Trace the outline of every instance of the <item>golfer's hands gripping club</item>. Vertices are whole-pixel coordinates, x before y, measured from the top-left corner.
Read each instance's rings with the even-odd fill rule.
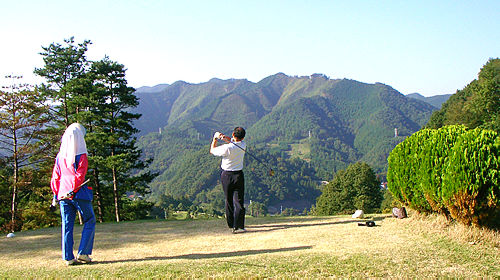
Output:
[[[214,137],[215,140],[223,140],[229,143],[231,140],[231,138],[219,132],[215,132]]]
[[[54,196],[51,203],[50,207],[50,211],[54,212],[56,209],[57,201],[55,197],[56,196]]]

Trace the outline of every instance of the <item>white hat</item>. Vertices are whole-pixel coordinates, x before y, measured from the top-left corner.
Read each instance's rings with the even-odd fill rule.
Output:
[[[60,158],[64,158],[68,168],[70,169],[73,168],[73,164],[75,163],[75,156],[82,154],[86,154],[87,152],[86,144],[84,138],[86,131],[82,125],[78,123],[73,123],[66,129],[61,139],[61,143],[60,150],[58,156]]]

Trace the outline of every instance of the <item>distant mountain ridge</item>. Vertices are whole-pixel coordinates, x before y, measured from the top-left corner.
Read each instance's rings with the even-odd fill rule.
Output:
[[[381,83],[369,84],[347,79],[333,79],[321,74],[306,76],[289,76],[279,72],[256,83],[243,79],[231,79],[227,80],[213,79],[205,83],[193,84],[181,81],[152,88],[140,88],[136,91],[140,104],[134,111],[143,115],[135,124],[141,131],[140,145],[146,154],[155,158],[150,168],[161,174],[153,183],[153,192],[183,197],[187,196],[203,201],[213,189],[217,183],[217,160],[210,156],[206,150],[214,131],[230,133],[235,126],[244,126],[247,130],[247,141],[249,149],[262,154],[289,174],[281,180],[287,182],[264,182],[257,177],[248,176],[250,198],[259,201],[267,199],[270,203],[284,197],[288,200],[301,199],[310,202],[312,198],[306,194],[314,192],[313,180],[330,180],[336,171],[346,168],[349,164],[362,160],[371,165],[377,173],[383,175],[387,167],[387,156],[396,144],[422,127],[437,108],[424,101],[405,96],[389,86]],[[206,166],[195,180],[182,175],[183,170],[198,170],[200,165]],[[266,198],[259,197],[261,192],[270,193]],[[257,168],[251,160],[247,164]],[[305,175],[307,182],[301,180]],[[183,142],[178,138],[187,139]]]
[[[441,108],[443,103],[447,101],[452,95],[452,94],[435,95],[435,96],[426,97],[418,93],[411,93],[413,94],[408,94],[407,97],[408,97],[424,101],[439,109]]]
[[[207,121],[228,126],[241,125],[249,127],[273,110],[302,98],[310,98],[316,96],[326,96],[328,92],[334,91],[341,94],[349,90],[348,84],[366,85],[366,88],[375,87],[381,87],[397,92],[390,87],[379,83],[375,84],[366,84],[352,80],[340,79],[331,79],[321,74],[314,74],[310,76],[292,77],[279,73],[268,77],[256,83],[251,82],[245,79],[236,79],[222,80],[214,78],[205,83],[193,84],[182,81],[175,82],[171,85],[164,84],[153,87],[142,87],[136,90],[136,94],[139,98],[141,104],[134,111],[143,115],[136,125],[141,131],[141,135],[156,131],[161,127],[188,120]],[[412,94],[407,97],[423,101],[432,105],[428,100],[433,98],[427,98],[420,95]],[[238,114],[243,115],[232,121],[227,119],[234,118],[234,107],[237,107]]]

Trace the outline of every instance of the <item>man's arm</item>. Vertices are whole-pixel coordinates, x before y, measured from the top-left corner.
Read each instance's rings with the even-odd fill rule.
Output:
[[[212,140],[212,142],[210,148],[210,153],[212,153],[212,151],[217,145],[217,138],[215,138],[215,135]]]
[[[217,154],[214,154],[214,150],[217,146],[217,141],[218,139],[226,141],[228,143],[230,143],[231,140],[232,139],[219,132],[216,132],[214,135],[210,148],[210,153],[214,155],[221,156],[223,154],[218,154],[221,152],[219,151],[218,150]]]
[[[210,149],[210,153],[214,154],[213,153],[213,149],[217,147],[217,139],[224,139],[225,135],[221,134],[223,133],[217,132],[216,132],[213,137]]]
[[[228,143],[232,142],[231,141],[231,137],[229,137],[225,135],[221,134],[220,140],[221,139],[227,142]]]

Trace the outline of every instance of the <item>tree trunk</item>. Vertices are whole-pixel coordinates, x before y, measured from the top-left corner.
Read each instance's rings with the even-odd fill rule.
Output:
[[[66,129],[70,124],[69,123],[69,115],[67,101],[68,97],[67,99],[67,94],[65,91],[64,95],[64,99],[63,103],[64,107],[65,121],[65,125]]]
[[[116,221],[119,222],[120,222],[119,203],[118,190],[116,176],[116,171],[115,167],[112,168],[113,182],[113,191],[114,197],[115,211]]]
[[[11,232],[14,232],[16,227],[15,228],[16,217],[17,199],[17,195],[18,189],[17,188],[19,179],[18,178],[19,176],[18,171],[19,173],[18,161],[17,140],[16,128],[14,124],[13,127],[13,149],[14,153],[13,154],[14,169],[13,180],[14,178],[12,194],[11,213]],[[15,116],[14,114],[14,118],[15,120]]]
[[[100,223],[103,223],[103,215],[102,202],[101,189],[99,179],[99,173],[97,169],[98,168],[94,168],[94,176],[95,182],[94,180],[95,185],[95,189],[97,205],[98,215],[98,219]]]
[[[16,227],[15,226],[16,218],[17,198],[17,187],[18,183],[17,160],[15,160],[14,166],[15,164],[14,171],[14,178],[12,195],[11,212],[11,232],[14,232]]]

